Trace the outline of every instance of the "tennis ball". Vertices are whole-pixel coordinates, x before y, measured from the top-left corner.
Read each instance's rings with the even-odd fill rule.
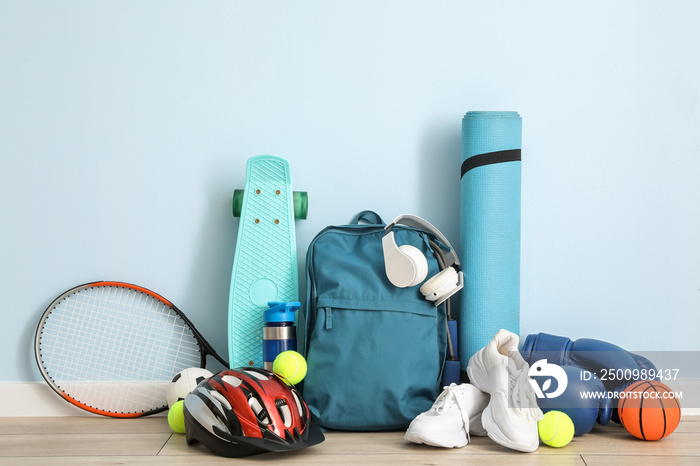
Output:
[[[565,446],[571,441],[574,435],[574,424],[568,415],[560,411],[553,410],[548,412],[544,415],[543,419],[538,422],[538,430],[540,438],[546,445],[557,448]]]
[[[275,359],[273,363],[273,372],[284,380],[290,385],[295,385],[303,380],[307,371],[307,363],[302,355],[295,351],[286,351],[279,354]]]
[[[173,406],[169,409],[168,414],[168,422],[172,430],[177,433],[181,434],[185,434],[184,407],[184,402],[181,400],[173,404]]]

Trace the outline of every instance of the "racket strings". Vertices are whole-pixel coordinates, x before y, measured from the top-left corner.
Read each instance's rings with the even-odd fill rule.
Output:
[[[149,411],[165,405],[165,388],[175,374],[185,368],[199,366],[201,359],[200,347],[189,326],[171,307],[153,297],[138,290],[114,286],[95,286],[81,289],[65,297],[54,308],[44,323],[39,347],[44,367],[49,376],[60,389],[80,403],[106,411],[120,413]]]
[[[114,375],[112,371],[117,368],[120,361],[125,370],[138,372],[158,378],[153,372],[155,363],[164,356],[168,356],[163,360],[168,363],[183,352],[183,344],[186,348],[185,355],[195,356],[191,361],[199,361],[198,345],[192,336],[189,340],[185,337],[191,336],[189,329],[179,317],[174,313],[166,315],[169,321],[165,326],[154,327],[152,323],[161,324],[152,318],[147,323],[142,320],[144,316],[131,314],[132,318],[140,318],[139,322],[129,322],[129,327],[121,327],[127,330],[131,330],[129,334],[113,332],[118,322],[102,318],[93,303],[76,312],[72,312],[71,316],[81,315],[91,319],[75,319],[77,323],[68,322],[68,327],[78,325],[73,331],[65,332],[68,336],[81,335],[85,336],[90,332],[93,336],[98,334],[105,337],[104,341],[99,341],[95,338],[86,338],[66,339],[66,345],[64,351],[68,350],[67,354],[79,354],[96,349],[95,344],[105,347],[113,347],[118,343],[125,344],[132,352],[145,348],[157,348],[164,340],[165,336],[177,336],[169,332],[180,330],[176,341],[180,344],[176,347],[171,346],[165,347],[170,353],[149,353],[151,360],[144,358],[133,358],[136,365],[124,365],[125,360],[111,361],[110,376]],[[131,308],[141,309],[143,305],[130,304]],[[142,365],[148,362],[152,366],[147,368],[141,368],[138,364]],[[143,333],[148,328],[155,329],[155,332]],[[60,324],[66,323],[64,318]],[[77,367],[78,370],[86,367]]]

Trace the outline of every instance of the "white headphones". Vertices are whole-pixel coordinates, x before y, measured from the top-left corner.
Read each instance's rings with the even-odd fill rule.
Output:
[[[399,223],[407,226],[424,230],[434,234],[436,238],[451,249],[445,255],[446,267],[437,274],[426,281],[420,288],[421,293],[430,301],[434,301],[436,306],[442,303],[458,291],[463,288],[464,282],[457,255],[447,239],[432,224],[417,216],[405,214],[398,217],[391,223],[384,228],[386,232],[382,238],[386,274],[390,282],[396,287],[403,288],[415,286],[424,281],[427,276],[428,270],[428,261],[419,249],[411,245],[404,245],[398,246],[395,239],[393,229]]]

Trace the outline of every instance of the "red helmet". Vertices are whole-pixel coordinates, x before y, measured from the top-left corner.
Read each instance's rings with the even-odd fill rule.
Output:
[[[184,414],[187,443],[200,442],[218,455],[229,457],[241,457],[271,451],[286,451],[300,449],[320,443],[325,439],[321,430],[312,420],[308,407],[297,390],[269,371],[255,368],[240,368],[233,370],[224,370],[201,382],[184,400]]]

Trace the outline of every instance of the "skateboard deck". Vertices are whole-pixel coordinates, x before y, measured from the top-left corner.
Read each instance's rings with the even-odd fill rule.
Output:
[[[297,258],[294,222],[294,207],[289,164],[284,158],[268,155],[261,155],[250,158],[247,163],[246,182],[240,205],[240,220],[232,272],[228,311],[229,363],[232,368],[246,366],[263,367],[263,314],[269,302],[299,301]],[[236,208],[236,198],[240,196],[234,195],[234,212]]]

